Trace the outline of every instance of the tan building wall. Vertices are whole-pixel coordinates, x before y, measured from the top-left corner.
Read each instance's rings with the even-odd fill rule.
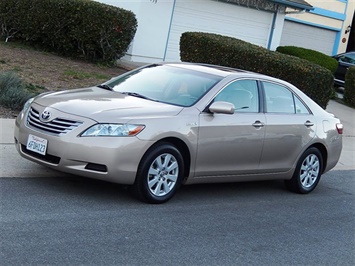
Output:
[[[309,12],[298,14],[287,14],[286,19],[308,25],[331,30],[336,32],[336,39],[333,45],[333,54],[341,53],[346,51],[347,45],[349,38],[350,33],[347,31],[349,26],[351,26],[354,13],[355,9],[355,0],[307,0],[308,3],[312,5],[315,9]]]

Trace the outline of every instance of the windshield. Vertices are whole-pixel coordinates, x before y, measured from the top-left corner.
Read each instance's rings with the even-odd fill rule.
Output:
[[[103,84],[109,86],[114,91],[141,98],[182,106],[190,106],[197,102],[208,90],[221,79],[221,77],[192,70],[166,65],[152,65],[147,67],[131,72],[113,79]]]

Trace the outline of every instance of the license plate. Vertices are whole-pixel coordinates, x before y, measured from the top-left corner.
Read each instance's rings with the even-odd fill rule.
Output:
[[[29,135],[27,143],[27,149],[34,152],[44,155],[46,154],[47,144],[48,141],[47,140],[33,135]]]

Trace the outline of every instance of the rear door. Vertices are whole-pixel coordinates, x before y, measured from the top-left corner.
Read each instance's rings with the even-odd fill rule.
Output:
[[[265,98],[265,119],[266,121],[264,145],[259,168],[261,173],[285,172],[292,168],[298,157],[303,151],[306,145],[314,138],[316,130],[316,122],[314,117],[304,103],[288,88],[279,84],[268,82],[262,82]]]

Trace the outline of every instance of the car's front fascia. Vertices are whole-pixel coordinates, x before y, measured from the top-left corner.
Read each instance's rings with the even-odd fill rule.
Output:
[[[101,114],[93,115],[96,119],[64,112],[51,107],[38,104],[42,100],[40,96],[17,116],[14,136],[16,147],[21,156],[27,159],[63,172],[124,184],[133,184],[139,163],[145,152],[158,140],[175,137],[183,140],[190,144],[189,149],[194,150],[192,146],[197,137],[195,131],[197,125],[191,122],[191,117],[198,115],[198,110],[194,108],[185,109],[181,115],[182,107],[165,105],[166,112],[160,115],[143,113],[140,117],[136,112],[131,116],[127,116],[127,110],[122,110],[124,117],[120,116],[120,110],[110,110],[109,115]],[[34,108],[40,115],[45,111],[50,112],[53,117],[76,121],[78,125],[63,134],[55,134],[29,124],[28,119],[29,114]],[[83,133],[93,126],[100,124],[141,125],[145,127],[139,134],[131,136],[84,136]],[[45,156],[27,150],[26,146],[30,134],[31,135],[47,140],[48,144]],[[129,96],[130,100],[148,101]],[[177,122],[177,114],[182,123]],[[162,107],[157,105],[156,109],[161,110]],[[169,108],[174,111],[168,112]]]

